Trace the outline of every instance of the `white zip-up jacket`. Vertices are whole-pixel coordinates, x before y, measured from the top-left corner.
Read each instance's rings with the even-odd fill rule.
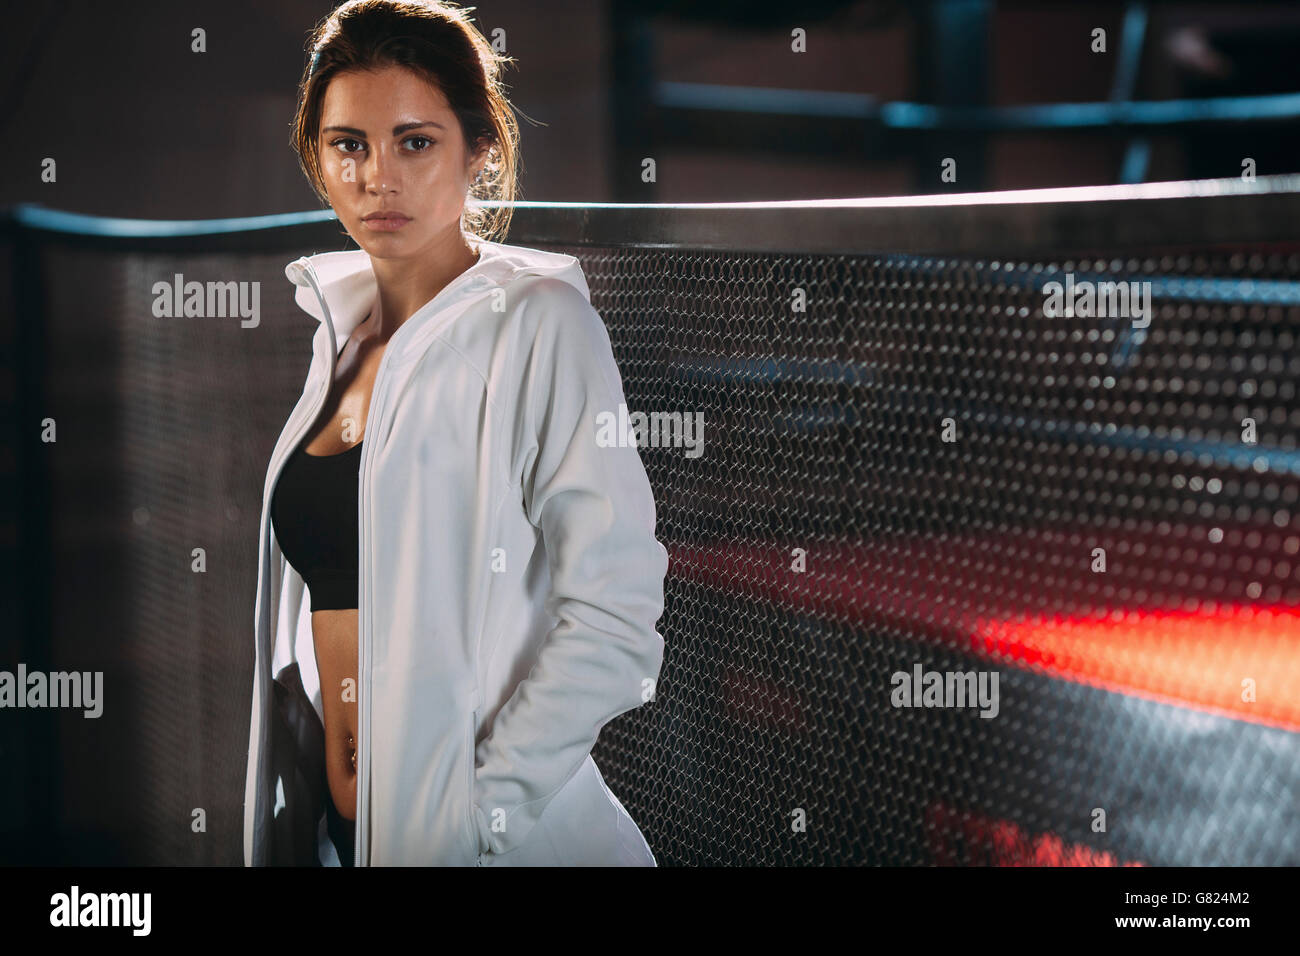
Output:
[[[359,469],[359,643],[356,865],[656,865],[638,826],[606,786],[590,754],[603,724],[652,698],[662,662],[663,639],[654,627],[662,612],[667,552],[654,535],[656,505],[635,441],[597,443],[597,416],[626,403],[619,371],[578,261],[567,255],[483,241],[480,260],[407,320],[390,338],[374,382]],[[286,267],[300,306],[319,321],[305,387],[275,446],[264,485],[255,615],[256,659],[245,795],[245,865],[338,865],[326,828],[323,717],[306,586],[282,554],[268,514],[276,479],[324,406],[342,347],[376,302],[376,282],[367,253],[351,250],[300,258]]]

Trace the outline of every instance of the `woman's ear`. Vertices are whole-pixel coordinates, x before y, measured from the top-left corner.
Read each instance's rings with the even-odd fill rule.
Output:
[[[485,168],[490,157],[491,151],[491,146],[487,143],[482,143],[472,156],[470,163],[470,177],[471,181],[475,180],[478,176]]]

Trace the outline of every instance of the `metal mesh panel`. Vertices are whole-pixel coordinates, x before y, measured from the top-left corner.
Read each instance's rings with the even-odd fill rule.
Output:
[[[890,255],[855,257],[567,248],[583,259],[595,303],[611,330],[631,406],[647,411],[704,413],[704,453],[692,460],[677,448],[642,449],[673,558],[662,630],[669,648],[657,702],[608,727],[597,752],[664,861],[707,864],[1115,862],[1275,864],[1300,862],[1295,812],[1300,776],[1296,481],[1298,290],[1295,250],[1155,251],[1140,257],[1017,262]],[[1154,307],[1145,331],[1130,318],[1044,317],[1044,283],[1065,277],[1151,281]],[[892,707],[892,674],[998,669],[1001,707],[993,719],[962,709]],[[1255,703],[1240,701],[1244,678],[1260,685]],[[1256,419],[1255,445],[1242,442],[1246,417]],[[1095,571],[1095,548],[1105,549],[1106,572]],[[798,548],[806,553],[806,571],[792,571]]]
[[[1296,403],[1299,253],[1293,248],[1151,248],[1116,259],[1092,249],[1043,261],[551,246],[578,255],[611,336],[631,411],[703,414],[703,448],[642,447],[671,561],[660,629],[668,650],[655,701],[606,725],[594,754],[610,786],[641,826],[661,864],[1300,863],[1300,709]],[[50,244],[46,276],[53,411],[61,432],[53,473],[57,596],[54,667],[103,668],[116,703],[98,723],[60,716],[65,859],[137,863],[239,863],[258,511],[266,459],[307,372],[313,321],[295,308],[282,266],[305,249],[226,255],[89,252]],[[245,331],[235,319],[153,319],[151,285],[174,274],[262,282],[262,326]],[[1152,281],[1151,326],[1135,331],[1130,318],[1045,317],[1043,284],[1066,275]],[[893,674],[996,671],[999,713],[986,719],[973,707],[895,707]],[[208,810],[208,834],[190,832],[193,808]],[[191,572],[192,548],[206,548],[207,575]]]
[[[57,452],[49,456],[55,584],[53,669],[104,672],[104,715],[89,721],[78,711],[60,712],[57,745],[63,777],[56,791],[64,826],[61,854],[66,861],[157,864],[242,862],[242,800],[253,660],[252,627],[262,480],[274,441],[299,394],[310,360],[314,321],[295,306],[282,267],[293,255],[182,255],[136,252],[123,254],[52,246],[46,250],[46,318],[50,347],[47,389],[58,430]],[[237,318],[155,318],[153,283],[170,282],[177,272],[190,279],[260,281],[264,290],[260,327],[243,330]],[[192,832],[194,810],[205,812],[207,833]],[[195,548],[203,548],[206,573],[194,572]]]

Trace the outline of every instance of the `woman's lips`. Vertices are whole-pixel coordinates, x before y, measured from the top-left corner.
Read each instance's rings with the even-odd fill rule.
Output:
[[[362,219],[362,224],[372,231],[390,232],[398,230],[411,221],[410,217],[397,213],[382,213]]]

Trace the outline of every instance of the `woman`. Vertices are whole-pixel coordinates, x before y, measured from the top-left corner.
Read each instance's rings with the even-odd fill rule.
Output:
[[[245,803],[246,865],[656,865],[640,831],[602,779],[589,753],[604,723],[653,697],[664,645],[654,626],[662,611],[667,553],[654,536],[655,506],[635,442],[597,444],[596,420],[625,402],[610,343],[576,258],[489,241],[472,230],[504,233],[510,209],[465,208],[468,194],[513,199],[517,129],[497,77],[502,62],[461,9],[444,3],[354,0],[338,8],[315,32],[295,123],[295,146],[307,176],[361,249],[300,259],[286,268],[302,307],[320,321],[305,389],[272,454],[264,491],[256,619],[257,653]]]

